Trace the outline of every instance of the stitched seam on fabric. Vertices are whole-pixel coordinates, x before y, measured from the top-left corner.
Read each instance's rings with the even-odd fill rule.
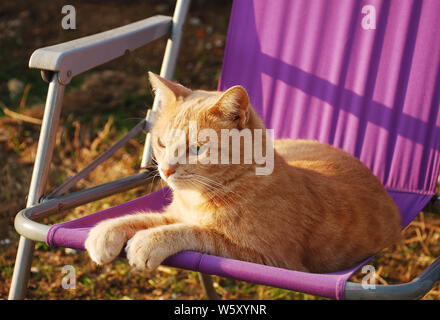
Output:
[[[54,239],[53,241],[53,239],[55,235],[55,231],[56,232],[58,228],[59,230],[59,225],[53,225],[49,230],[49,231],[46,237],[46,244],[49,246],[53,246]]]
[[[335,296],[337,300],[341,300],[343,299],[345,295],[345,291],[342,286],[341,283],[342,282],[344,282],[345,285],[345,278],[341,279],[338,279],[336,284],[336,288]]]
[[[199,271],[200,269],[200,265],[201,267],[202,260],[206,254],[202,254],[197,264],[197,269],[195,270]]]
[[[413,193],[425,195],[434,195],[435,193],[435,191],[418,190],[416,189],[413,190],[409,189],[396,189],[388,187],[384,187],[386,188],[386,190],[394,192],[403,193]]]
[[[377,254],[375,254],[366,260],[354,270],[347,276],[343,278],[338,280],[337,285],[337,286],[341,285],[342,286],[343,284],[343,287],[339,288],[338,291],[339,291],[338,300],[345,300],[345,285],[348,280],[353,274],[361,269],[362,269],[362,267],[368,264]]]

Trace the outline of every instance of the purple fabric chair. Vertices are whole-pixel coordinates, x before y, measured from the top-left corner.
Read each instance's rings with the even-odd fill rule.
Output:
[[[440,133],[439,129],[440,83],[440,13],[440,2],[436,0],[403,0],[399,1],[377,0],[362,1],[342,0],[253,0],[234,1],[231,17],[220,85],[221,91],[239,83],[248,89],[252,104],[264,119],[268,128],[274,128],[276,137],[315,139],[345,150],[362,160],[383,183],[399,207],[405,227],[434,195],[439,169]],[[440,266],[439,259],[422,277],[428,278],[424,287],[415,282],[399,288],[392,286],[369,291],[346,281],[361,266],[331,274],[313,274],[288,270],[218,257],[196,252],[185,251],[168,258],[164,263],[171,266],[298,291],[335,299],[354,298],[412,298],[422,296],[439,277]],[[101,220],[130,213],[140,209],[157,209],[169,202],[164,189],[154,193],[73,221],[53,225],[48,232],[46,241],[48,245],[83,249],[88,230]],[[375,29],[366,29],[363,21],[368,14],[370,27],[376,17]],[[362,9],[370,4],[368,12]]]
[[[439,24],[440,3],[434,0],[420,1],[359,1],[343,0],[309,1],[305,0],[257,1],[235,1],[232,14],[220,87],[221,91],[235,84],[242,84],[249,92],[252,104],[257,109],[269,128],[274,128],[277,139],[283,137],[319,140],[345,150],[360,159],[383,183],[400,208],[404,227],[412,220],[434,194],[440,165],[439,156],[440,42]],[[376,29],[364,30],[362,26],[362,9],[366,4],[374,6],[376,14]]]

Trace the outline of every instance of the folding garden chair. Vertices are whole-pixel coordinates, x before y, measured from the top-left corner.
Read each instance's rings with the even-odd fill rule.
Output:
[[[341,0],[240,0],[233,3],[220,86],[221,91],[238,83],[247,89],[253,105],[269,127],[275,129],[275,136],[318,140],[348,151],[366,164],[382,182],[400,209],[403,226],[407,226],[434,195],[440,164],[440,32],[440,2],[436,0],[375,0],[363,1]],[[95,167],[102,156],[49,195],[42,198],[54,142],[54,134],[61,106],[63,88],[73,76],[167,33],[172,29],[161,75],[171,78],[183,22],[189,3],[178,0],[175,17],[153,17],[114,31],[35,51],[29,66],[42,69],[46,78],[51,80],[27,208],[19,212],[16,219],[16,230],[22,234],[10,298],[23,298],[34,240],[44,241],[49,245],[83,249],[88,230],[99,221],[143,209],[158,209],[168,202],[162,190],[76,220],[48,226],[39,223],[35,220],[143,183],[149,174],[145,172],[91,189],[65,194],[71,185]],[[163,264],[210,274],[298,291],[335,299],[409,299],[423,297],[440,278],[440,258],[410,283],[364,288],[361,284],[348,282],[348,278],[366,262],[350,269],[328,274],[315,274],[288,270],[189,251],[183,251],[166,259]],[[110,151],[150,125],[156,109],[154,105],[151,113]],[[145,167],[150,158],[149,139],[147,138],[143,161]],[[205,277],[208,290],[210,279]],[[363,19],[370,19],[366,25]]]

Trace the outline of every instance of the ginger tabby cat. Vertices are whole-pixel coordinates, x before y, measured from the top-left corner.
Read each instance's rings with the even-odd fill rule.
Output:
[[[274,141],[273,173],[265,175],[255,175],[255,168],[259,166],[256,162],[235,164],[193,164],[171,164],[167,159],[167,149],[178,143],[168,138],[170,130],[178,128],[187,133],[189,121],[196,121],[198,129],[209,128],[218,133],[223,129],[265,129],[263,122],[249,103],[249,98],[244,88],[236,85],[225,92],[192,90],[150,73],[150,81],[160,103],[157,119],[152,129],[152,145],[160,174],[172,189],[173,201],[160,213],[143,212],[103,221],[91,230],[85,244],[92,260],[99,264],[108,263],[118,256],[126,243],[126,254],[130,265],[137,269],[156,268],[165,258],[182,250],[190,250],[289,269],[319,273],[339,271],[351,267],[399,240],[401,228],[401,220],[397,207],[380,182],[365,165],[348,153],[325,144],[314,141],[282,139]]]

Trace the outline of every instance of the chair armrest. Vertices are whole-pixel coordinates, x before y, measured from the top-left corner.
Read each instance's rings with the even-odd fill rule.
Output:
[[[59,76],[59,81],[64,85],[68,84],[74,76],[121,56],[128,50],[133,50],[161,37],[170,34],[172,26],[172,17],[166,16],[158,15],[143,20],[97,34],[59,44],[38,49],[32,53],[29,63],[29,67],[38,69],[58,72]]]
[[[135,188],[143,184],[156,174],[150,170],[134,174],[130,176],[106,183],[87,189],[74,192],[44,201],[31,207],[26,208],[17,213],[14,223],[15,229],[19,234],[34,241],[39,241],[46,242],[46,235],[49,230],[49,226],[35,221],[79,206],[84,204],[110,196],[116,193]]]

